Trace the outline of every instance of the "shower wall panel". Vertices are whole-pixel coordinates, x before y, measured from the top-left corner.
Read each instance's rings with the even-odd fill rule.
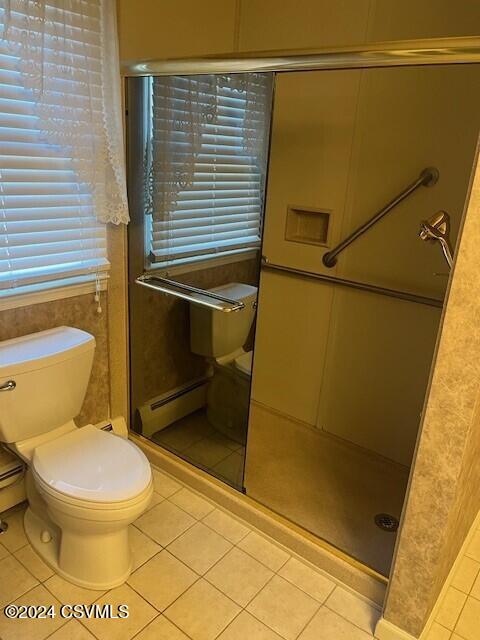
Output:
[[[447,67],[293,74],[284,74],[277,79],[263,252],[272,263],[367,282],[441,299],[446,287],[448,271],[438,246],[425,244],[418,238],[419,222],[443,208],[451,215],[453,241],[458,233],[479,122],[474,102],[466,97],[480,92],[473,67]],[[405,465],[411,462],[440,315],[439,309],[264,271],[261,282],[252,398],[260,403]],[[334,270],[325,268],[320,261],[325,248],[285,240],[287,205],[306,206],[331,211],[330,247],[337,243],[418,176],[423,168],[433,165],[440,170],[440,180],[433,188],[422,188],[342,253]]]

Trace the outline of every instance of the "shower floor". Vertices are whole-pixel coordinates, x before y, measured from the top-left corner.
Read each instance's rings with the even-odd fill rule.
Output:
[[[206,471],[242,491],[245,454],[245,447],[215,430],[213,426],[208,422],[205,411],[201,409],[177,421],[165,428],[155,433],[150,437],[153,441],[192,464]]]
[[[250,412],[248,454],[244,481],[246,494],[382,574],[388,577],[397,533],[381,530],[374,522],[375,514],[385,513],[400,517],[408,479],[408,469],[374,454],[253,403]]]

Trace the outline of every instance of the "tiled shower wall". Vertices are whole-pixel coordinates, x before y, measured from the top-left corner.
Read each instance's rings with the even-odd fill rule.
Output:
[[[81,329],[93,335],[96,340],[96,347],[93,368],[86,396],[81,413],[77,420],[79,426],[90,423],[95,423],[105,419],[109,416],[110,380],[108,351],[108,336],[106,302],[106,293],[102,293],[102,304],[103,312],[99,315],[92,294],[83,295],[0,311],[0,341],[36,332],[61,326],[69,326]]]
[[[458,250],[454,274],[444,316],[431,383],[410,488],[384,615],[387,620],[407,631],[415,637],[419,636],[480,507],[480,479],[479,475],[480,441],[480,282],[479,258],[480,234],[479,216],[480,210],[480,166],[477,161],[476,173]]]

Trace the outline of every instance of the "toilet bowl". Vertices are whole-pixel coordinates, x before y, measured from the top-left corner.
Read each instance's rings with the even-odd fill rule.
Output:
[[[254,319],[257,294],[257,288],[243,283],[229,283],[211,290],[220,295],[243,302],[244,308],[234,312],[226,313],[216,310],[191,304],[190,309],[190,330],[192,351],[205,357],[212,368],[213,374],[210,379],[207,391],[207,404],[206,411],[208,420],[217,431],[241,444],[246,444],[246,439],[250,393],[252,360],[253,352],[244,350]]]
[[[0,343],[0,390],[3,384],[8,390],[0,393],[0,439],[27,464],[26,489],[29,506],[25,515],[25,532],[32,546],[48,565],[70,582],[87,588],[104,590],[119,586],[128,578],[131,568],[131,554],[128,541],[128,525],[141,515],[148,506],[153,494],[152,476],[149,462],[139,448],[128,440],[90,425],[78,428],[73,421],[82,405],[92,365],[95,340],[88,333],[67,327],[55,329]]]

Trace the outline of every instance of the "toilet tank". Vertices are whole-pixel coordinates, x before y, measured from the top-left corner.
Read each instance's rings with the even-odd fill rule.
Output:
[[[255,305],[257,297],[257,287],[240,283],[229,283],[209,290],[231,299],[243,302],[245,306],[242,310],[227,313],[194,304],[190,304],[190,334],[191,350],[195,353],[207,357],[218,358],[234,352],[245,345],[255,316]]]
[[[79,329],[67,327],[56,328],[0,342],[0,442],[13,443],[46,433],[67,423],[79,414],[83,403],[92,367],[95,345],[95,340],[93,336]]]

